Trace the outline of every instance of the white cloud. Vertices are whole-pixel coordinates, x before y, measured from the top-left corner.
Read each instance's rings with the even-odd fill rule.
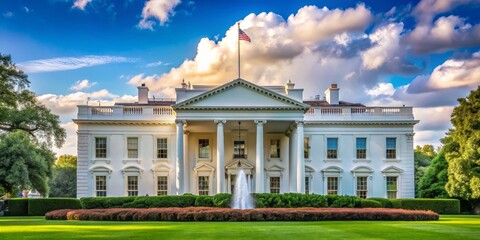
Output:
[[[166,63],[162,61],[158,61],[156,62],[149,63],[145,66],[147,67],[151,67],[164,66],[169,66],[170,64],[171,63]]]
[[[75,0],[72,6],[72,8],[77,8],[83,10],[84,10],[88,3],[89,4],[93,0]]]
[[[130,58],[115,56],[104,56],[88,55],[90,56],[76,57],[68,57],[45,59],[35,60],[23,62],[17,64],[18,68],[28,73],[45,72],[72,70],[82,68],[105,64],[114,63],[134,62],[137,60]]]
[[[142,11],[142,18],[137,26],[142,29],[148,29],[153,30],[153,26],[156,24],[155,19],[158,21],[159,25],[163,26],[169,19],[169,18],[175,14],[174,8],[182,1],[178,0],[148,0],[145,4]]]
[[[60,148],[54,147],[53,150],[56,153],[57,157],[65,154],[77,156],[77,134],[76,134],[78,127],[73,121],[68,121],[70,122],[63,123],[59,125],[66,130],[67,136],[65,142],[65,144]]]
[[[403,23],[392,23],[377,29],[369,35],[369,37],[374,46],[363,52],[362,56],[363,60],[363,64],[366,69],[376,69],[380,67],[386,63],[390,59],[397,57],[400,53],[400,46],[399,41],[400,35],[403,30]]]
[[[391,96],[395,93],[395,89],[391,83],[380,83],[373,88],[369,90],[367,90],[367,94],[373,97],[384,96]]]
[[[476,3],[480,2],[479,0],[421,0],[414,9],[412,13],[420,24],[430,23],[434,17],[438,14],[447,12],[460,5],[472,3]]]
[[[97,82],[94,82],[90,83],[89,80],[85,79],[84,80],[80,80],[75,83],[75,84],[70,87],[70,90],[79,91],[85,89],[87,89],[97,84]]]

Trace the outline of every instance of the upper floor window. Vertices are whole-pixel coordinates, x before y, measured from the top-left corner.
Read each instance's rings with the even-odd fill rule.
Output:
[[[395,159],[396,157],[396,138],[386,138],[386,158],[389,159]]]
[[[128,137],[127,140],[127,146],[128,158],[138,158],[138,138],[136,137]]]
[[[336,159],[338,156],[338,138],[327,138],[327,158],[330,159]]]
[[[105,137],[99,137],[95,138],[95,157],[98,158],[106,158],[107,156],[107,138]]]
[[[97,197],[105,197],[107,194],[106,177],[107,176],[96,176],[95,179],[95,192]]]
[[[164,159],[168,157],[168,151],[167,138],[158,138],[157,141],[157,158],[162,159]]]
[[[201,158],[210,158],[210,148],[209,139],[200,139],[198,140],[199,148],[199,153],[198,157]]]
[[[366,143],[366,138],[356,138],[356,158],[359,159],[366,159],[366,150],[367,152]]]
[[[278,139],[271,139],[270,144],[270,158],[280,158],[280,140]]]
[[[308,137],[304,137],[304,157],[305,159],[309,159],[310,153],[310,142]]]
[[[235,140],[234,143],[234,158],[246,158],[245,149],[245,141],[243,140]]]

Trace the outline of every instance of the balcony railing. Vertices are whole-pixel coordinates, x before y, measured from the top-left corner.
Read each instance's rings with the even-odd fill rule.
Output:
[[[313,107],[308,110],[305,114],[305,120],[332,120],[336,119],[341,120],[367,120],[371,119],[402,120],[413,120],[413,116],[412,107]]]
[[[175,119],[175,113],[170,106],[78,106],[79,111],[78,114],[78,119],[94,119],[117,120],[145,120],[168,119]]]

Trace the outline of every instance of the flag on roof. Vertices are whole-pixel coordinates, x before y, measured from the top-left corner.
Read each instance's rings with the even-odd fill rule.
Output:
[[[239,40],[243,40],[246,41],[251,42],[251,40],[249,36],[241,29],[239,27]]]

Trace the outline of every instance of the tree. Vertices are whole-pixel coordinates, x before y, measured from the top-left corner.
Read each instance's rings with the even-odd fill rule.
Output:
[[[448,174],[447,167],[448,169],[448,164],[445,158],[445,153],[442,149],[432,161],[431,164],[427,169],[424,176],[421,179],[419,185],[419,197],[424,198],[447,198],[448,194],[445,189],[445,186],[448,180]]]
[[[0,186],[8,193],[14,196],[21,190],[31,188],[35,189],[43,195],[48,193],[47,179],[51,176],[53,163],[55,159],[54,154],[48,149],[34,145],[28,134],[22,131],[18,130],[6,134],[0,135]]]
[[[58,158],[55,164],[53,171],[53,176],[50,180],[49,184],[50,188],[50,197],[76,197],[76,183],[77,177],[76,173],[77,167],[77,157],[70,155],[63,155]]]
[[[446,185],[446,190],[450,196],[462,198],[468,201],[471,205],[474,212],[480,215],[480,85],[475,91],[471,91],[468,97],[458,99],[459,105],[453,109],[451,120],[453,127],[446,136],[454,142],[453,146],[450,152],[446,153],[446,159],[448,163],[448,181]]]
[[[16,68],[15,64],[11,60],[11,56],[0,54],[0,143],[1,147],[0,170],[0,188],[11,194],[25,188],[34,188],[44,195],[48,194],[48,179],[51,175],[51,169],[55,158],[53,153],[50,149],[54,143],[57,147],[61,147],[65,141],[66,133],[64,129],[60,127],[59,117],[53,114],[44,106],[38,103],[35,94],[27,89],[29,82],[26,74]]]
[[[422,147],[417,145],[414,151],[414,159],[415,191],[415,196],[417,197],[419,196],[420,182],[432,160],[436,155],[437,154],[434,149],[433,145],[425,145]]]

